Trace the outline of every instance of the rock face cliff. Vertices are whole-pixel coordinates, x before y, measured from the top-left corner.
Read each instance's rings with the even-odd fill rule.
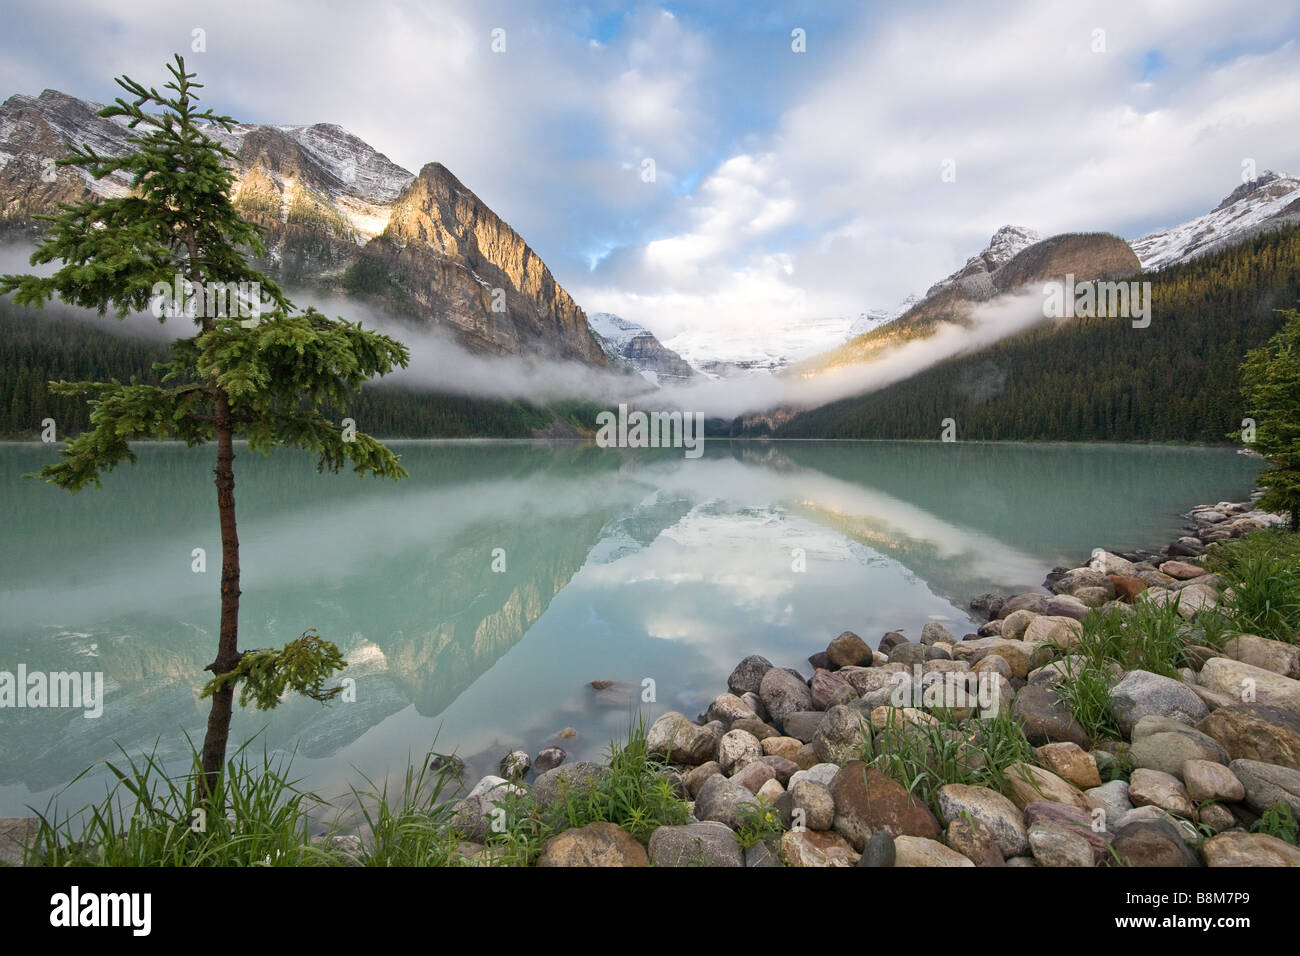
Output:
[[[574,360],[602,368],[610,364],[582,311],[524,239],[439,163],[430,163],[416,176],[344,129],[330,123],[305,126],[236,125],[231,131],[214,128],[209,134],[236,154],[234,201],[245,217],[266,227],[267,255],[256,264],[289,288],[304,287],[377,302],[420,325],[442,329],[476,352]],[[60,202],[123,195],[131,185],[123,178],[92,179],[80,169],[54,166],[70,142],[90,145],[103,155],[120,155],[131,149],[125,124],[97,116],[98,105],[48,89],[37,97],[14,95],[0,105],[0,231],[12,238],[34,239],[44,228],[34,217],[55,210]]]
[[[666,347],[646,328],[612,313],[593,313],[588,317],[588,321],[605,351],[612,359],[626,363],[648,381],[657,385],[683,383],[699,376],[696,370],[674,351]]]
[[[1064,234],[1041,239],[1032,230],[1007,225],[994,234],[987,248],[969,260],[964,268],[931,287],[925,296],[897,318],[855,338],[836,349],[792,367],[791,372],[806,377],[859,362],[876,360],[898,345],[933,334],[939,323],[969,324],[974,306],[1037,284],[1073,275],[1078,281],[1127,279],[1141,273],[1141,264],[1128,243],[1116,236],[1098,233]]]

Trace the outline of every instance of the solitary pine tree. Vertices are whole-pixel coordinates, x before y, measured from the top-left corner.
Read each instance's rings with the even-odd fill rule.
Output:
[[[99,111],[102,117],[126,117],[136,149],[129,155],[108,158],[75,144],[59,164],[85,168],[96,180],[122,170],[134,184],[128,196],[62,205],[30,264],[63,263],[51,276],[7,275],[0,277],[0,294],[13,293],[14,302],[39,307],[53,296],[104,315],[111,306],[119,319],[157,304],[162,289],[183,290],[160,319],[192,316],[197,332],[171,344],[168,360],[154,365],[160,384],[60,381],[49,386],[57,394],[90,396],[91,426],[60,452],[62,460],[39,472],[47,480],[75,493],[124,461],[135,462],[131,441],[179,439],[192,446],[216,441],[215,479],[222,548],[219,645],[204,694],[213,698],[201,758],[200,794],[213,793],[224,766],[236,688],[262,708],[273,707],[287,688],[327,701],[339,691],[324,684],[345,663],[336,647],[310,630],[281,649],[241,653],[238,646],[240,571],[235,501],[234,440],[237,433],[262,454],[280,446],[307,449],[319,456],[318,470],[336,471],[350,461],[358,473],[397,478],[407,475],[390,449],[364,433],[340,427],[323,416],[321,407],[345,408],[367,379],[407,365],[409,352],[400,342],[312,309],[298,310],[275,283],[248,266],[249,255],[265,255],[262,229],[240,218],[232,199],[234,154],[207,134],[215,126],[229,130],[234,120],[197,107],[199,85],[177,54],[163,93],[122,76],[116,82],[130,95]]]
[[[1300,531],[1300,310],[1289,310],[1284,328],[1266,346],[1249,352],[1242,366],[1242,390],[1247,402],[1247,415],[1255,421],[1254,447],[1270,463],[1257,479],[1266,492],[1259,503],[1262,508],[1289,513],[1291,532]]]

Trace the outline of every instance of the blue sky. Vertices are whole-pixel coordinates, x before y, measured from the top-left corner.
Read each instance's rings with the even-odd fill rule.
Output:
[[[664,336],[708,324],[734,332],[893,305],[953,271],[1008,222],[1050,232],[1100,229],[1132,238],[1205,212],[1237,185],[1246,158],[1263,169],[1300,169],[1300,9],[1293,3],[941,3],[552,2],[198,3],[51,0],[7,13],[0,91],[35,93],[48,87],[102,102],[116,95],[112,76],[158,81],[172,51],[190,51],[194,29],[205,30],[206,51],[188,53],[215,107],[247,122],[340,123],[410,170],[441,161],[523,235],[587,311],[616,311]],[[505,52],[490,49],[496,28],[505,29]],[[803,30],[805,52],[791,49],[794,30]],[[945,160],[955,163],[955,181],[940,178]],[[646,159],[654,160],[655,181],[642,181]]]

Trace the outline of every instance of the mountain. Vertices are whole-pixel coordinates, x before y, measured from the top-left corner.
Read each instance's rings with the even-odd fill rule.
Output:
[[[617,361],[624,362],[652,384],[680,384],[696,377],[698,373],[675,352],[667,348],[646,328],[612,313],[594,313],[588,316],[588,322],[608,356]]]
[[[1266,170],[1260,176],[1239,186],[1210,212],[1177,226],[1153,233],[1130,243],[1145,270],[1159,269],[1245,240],[1261,232],[1300,222],[1300,178]]]
[[[245,217],[266,227],[268,253],[256,266],[284,284],[375,301],[425,328],[441,329],[475,352],[573,360],[604,368],[609,362],[577,304],[555,279],[546,265],[515,231],[442,165],[431,162],[414,175],[335,124],[304,126],[237,125],[229,131],[213,127],[208,134],[236,154],[234,201]],[[125,194],[130,184],[119,176],[96,182],[79,168],[53,166],[66,153],[66,142],[90,145],[108,157],[131,150],[126,123],[97,116],[98,105],[48,89],[37,97],[14,95],[0,105],[0,231],[11,238],[34,239],[43,229],[32,217],[55,210],[58,203]]]
[[[940,323],[968,324],[975,305],[1021,289],[1072,273],[1078,280],[1119,279],[1139,273],[1142,267],[1129,245],[1115,235],[1096,233],[1058,235],[1045,239],[1025,227],[1005,226],[995,232],[985,249],[970,258],[963,268],[930,287],[925,296],[895,318],[827,352],[815,356],[789,369],[792,373],[807,377],[848,365],[886,357],[889,349],[908,341],[932,335]]]
[[[986,347],[948,359],[876,391],[826,404],[765,428],[758,422],[751,433],[774,432],[776,438],[938,439],[948,418],[955,420],[958,440],[1154,441],[1223,443],[1242,420],[1239,369],[1247,351],[1264,345],[1285,321],[1277,310],[1295,308],[1300,295],[1300,225],[1261,234],[1150,274],[1151,325],[1137,330],[1128,318],[1103,316],[1068,319],[1010,336]]]

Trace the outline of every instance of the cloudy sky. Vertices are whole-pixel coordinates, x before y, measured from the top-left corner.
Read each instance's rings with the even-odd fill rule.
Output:
[[[8,12],[0,47],[0,94],[56,89],[100,102],[114,98],[116,74],[161,83],[163,62],[179,50],[207,84],[208,104],[247,123],[340,123],[410,170],[439,160],[523,235],[587,311],[613,311],[648,325],[662,338],[705,325],[740,334],[774,324],[892,306],[957,268],[1007,222],[1051,232],[1101,229],[1130,239],[1206,212],[1241,181],[1243,166],[1300,172],[1300,7],[1293,2],[927,3],[585,2],[339,2],[47,0]],[[197,29],[207,49],[192,53]]]

